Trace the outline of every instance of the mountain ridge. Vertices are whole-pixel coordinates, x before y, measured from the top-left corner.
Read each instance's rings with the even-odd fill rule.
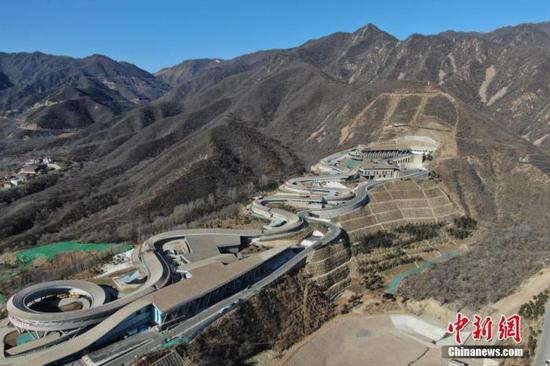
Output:
[[[101,120],[105,121],[124,111],[131,109],[134,105],[146,103],[158,98],[167,90],[167,86],[150,74],[129,63],[120,63],[101,55],[92,55],[81,59],[62,56],[53,56],[38,52],[31,53],[0,53],[0,85],[0,109],[0,114],[19,119],[21,128],[55,130],[64,130],[84,127]]]

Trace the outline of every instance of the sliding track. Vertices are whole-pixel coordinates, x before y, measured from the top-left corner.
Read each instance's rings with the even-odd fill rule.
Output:
[[[55,361],[81,351],[115,329],[118,325],[150,304],[146,296],[166,286],[172,279],[171,267],[164,256],[162,248],[164,243],[184,238],[220,242],[224,239],[269,240],[286,237],[304,230],[311,221],[326,227],[325,235],[272,273],[251,287],[238,293],[236,299],[244,299],[275,280],[300,263],[314,250],[333,242],[340,237],[341,229],[327,220],[333,217],[345,214],[363,207],[368,201],[367,190],[383,181],[368,181],[357,184],[354,189],[349,188],[349,182],[358,178],[354,172],[338,170],[339,174],[333,175],[303,177],[290,179],[280,187],[282,194],[263,197],[251,202],[251,212],[256,216],[269,220],[270,224],[263,230],[202,229],[169,231],[152,237],[136,248],[132,254],[133,264],[145,280],[132,292],[116,299],[110,299],[101,286],[85,281],[52,281],[29,286],[10,298],[7,304],[9,321],[16,328],[28,331],[65,333],[73,331],[76,335],[68,341],[58,338],[40,345],[34,351],[10,356],[4,352],[4,341],[0,355],[0,365],[13,364],[41,364]],[[80,295],[83,305],[81,309],[61,312],[48,312],[35,309],[33,305],[36,301],[67,292]],[[194,330],[202,324],[201,316],[213,316],[206,311],[193,322],[183,322],[177,334],[192,335]],[[419,169],[404,172],[400,179],[425,178],[427,171]],[[342,158],[337,153],[321,161],[328,168],[335,168],[330,164]],[[219,303],[220,311],[234,300],[234,296]],[[294,212],[272,205],[297,207],[303,211]],[[1,328],[0,335],[2,339],[15,328]],[[190,252],[201,251],[191,245]]]

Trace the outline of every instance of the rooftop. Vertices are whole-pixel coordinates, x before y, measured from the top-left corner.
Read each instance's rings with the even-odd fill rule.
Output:
[[[177,250],[183,255],[188,262],[196,262],[208,258],[217,256],[223,253],[237,252],[241,244],[241,237],[237,235],[210,235],[206,233],[202,235],[200,234],[184,234],[183,232],[181,236],[175,236],[166,240],[162,245],[163,250]]]
[[[367,169],[388,170],[399,170],[399,167],[393,164],[390,164],[385,161],[368,161],[360,164],[360,169]]]
[[[146,296],[146,299],[150,300],[159,311],[163,312],[167,312],[180,305],[185,302],[193,300],[206,294],[241,276],[271,258],[287,249],[289,246],[281,246],[245,258],[231,263],[225,264],[219,261],[214,262],[206,261],[205,265],[191,269],[190,270],[192,277],[172,284]]]
[[[364,150],[417,150],[415,149],[424,150],[429,150],[434,151],[437,147],[437,145],[433,143],[428,141],[416,140],[410,141],[391,141],[372,143],[368,145],[363,145],[359,146]]]

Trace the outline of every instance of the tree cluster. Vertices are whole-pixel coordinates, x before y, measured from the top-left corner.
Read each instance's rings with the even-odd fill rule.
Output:
[[[466,254],[453,258],[447,262],[434,265],[429,270],[405,281],[399,288],[399,293],[405,297],[419,299],[434,298],[442,303],[450,302],[475,308],[481,307],[486,304],[493,303],[512,293],[515,288],[519,286],[522,280],[534,274],[550,262],[550,253],[547,246],[550,241],[550,234],[533,230],[529,225],[518,225],[510,227],[499,227],[493,228],[474,246]]]
[[[475,219],[468,217],[465,216],[454,219],[453,224],[454,222],[454,227],[447,228],[447,231],[451,236],[457,239],[464,239],[470,236],[473,231],[477,229],[477,222]]]
[[[432,239],[438,236],[441,228],[445,225],[442,223],[420,223],[414,224],[411,223],[401,226],[396,229],[396,232],[401,233],[405,233],[409,235],[413,241],[419,241]]]
[[[549,296],[549,291],[547,290],[533,297],[533,299],[526,303],[521,306],[519,310],[519,314],[523,317],[527,319],[531,319],[536,320],[544,315],[545,311],[545,306],[548,300]]]

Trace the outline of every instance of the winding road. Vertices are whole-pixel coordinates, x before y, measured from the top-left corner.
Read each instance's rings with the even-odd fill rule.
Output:
[[[533,366],[547,366],[550,362],[550,301],[546,304],[545,313],[542,334],[538,343],[538,350],[536,354],[534,359]]]

